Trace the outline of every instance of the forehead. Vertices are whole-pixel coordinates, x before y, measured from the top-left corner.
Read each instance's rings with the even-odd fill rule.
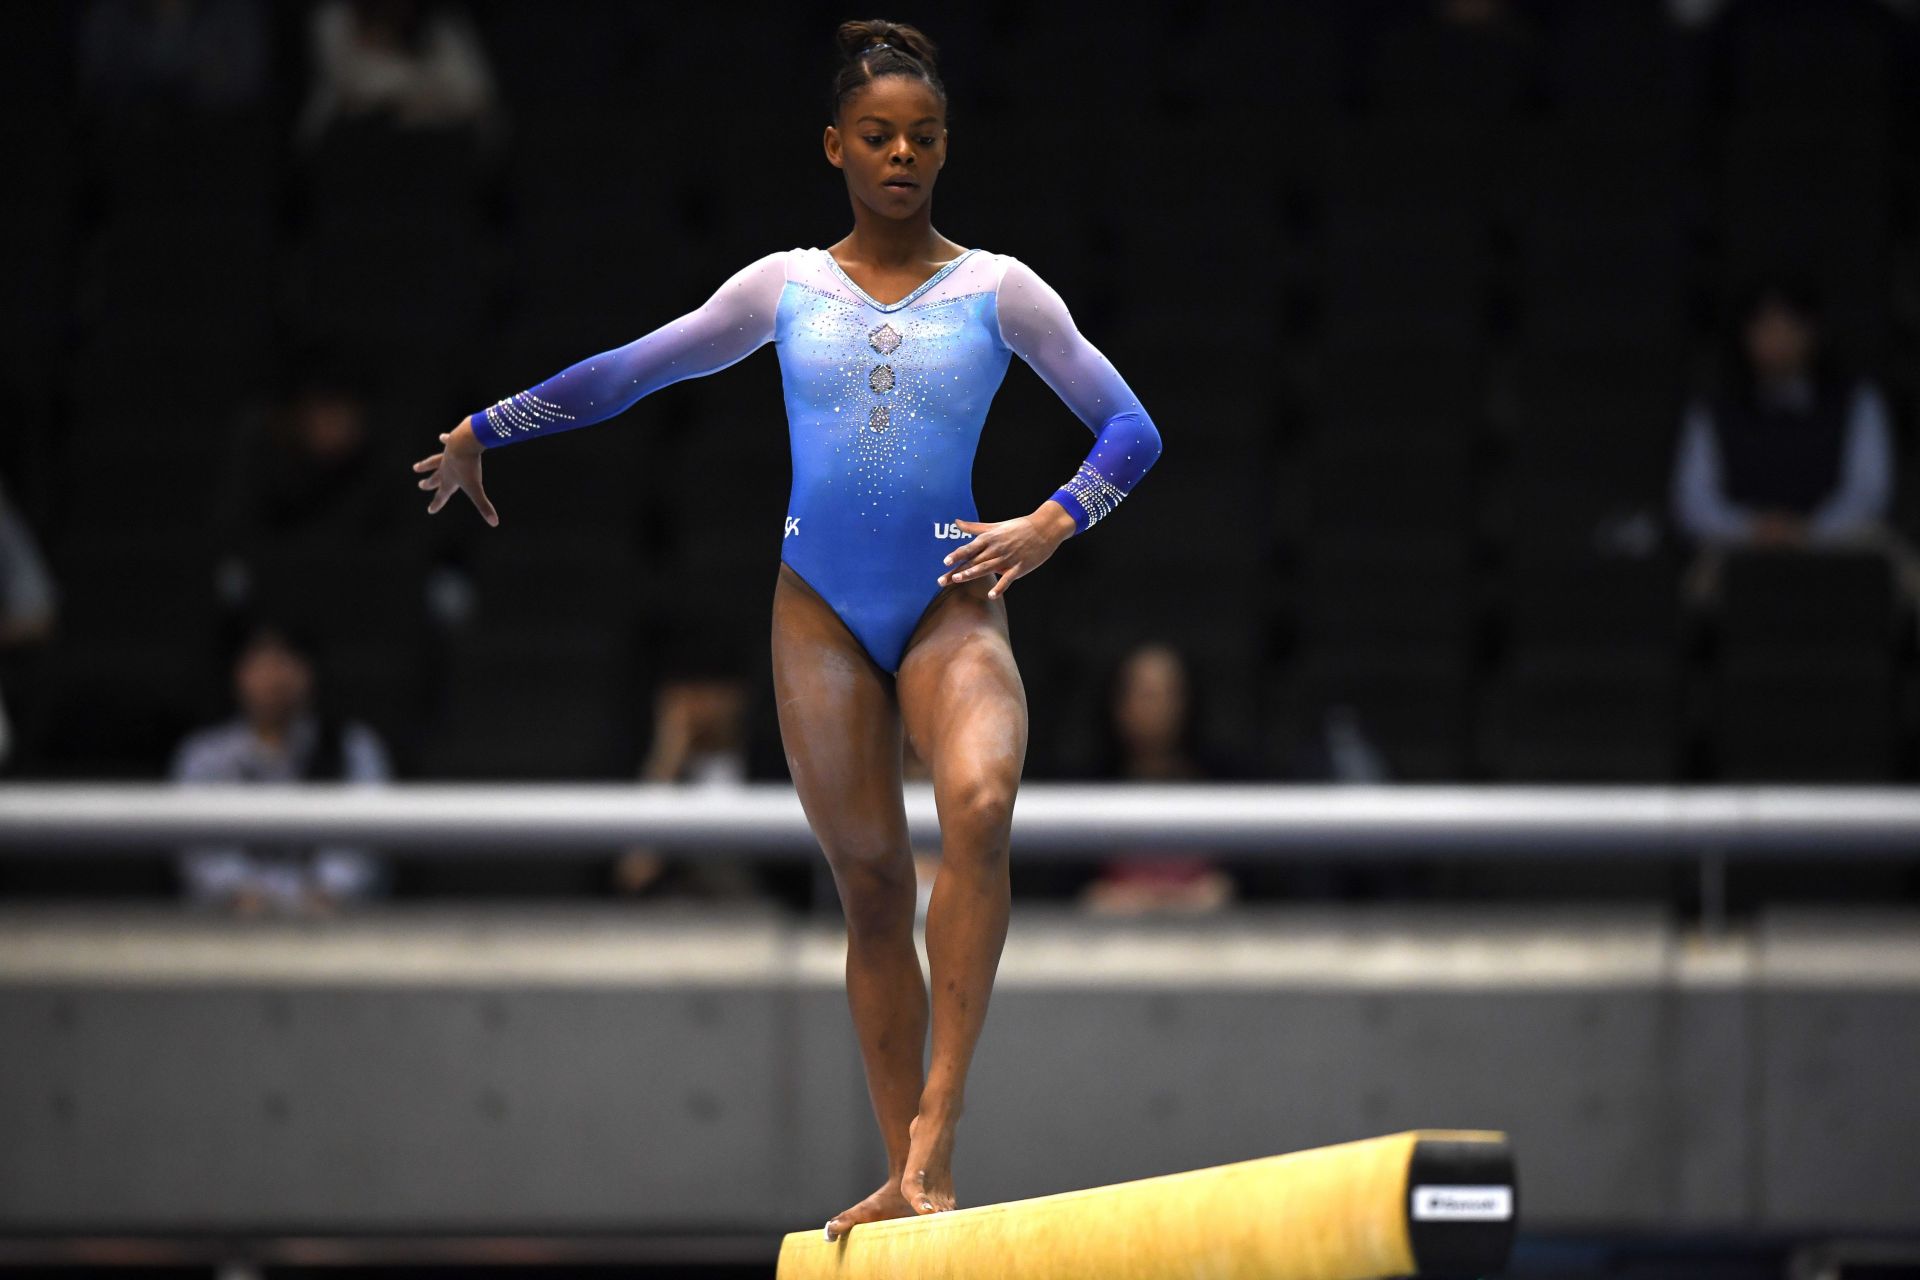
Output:
[[[896,125],[944,121],[944,110],[939,97],[926,81],[917,76],[897,73],[883,76],[863,86],[846,102],[845,113],[849,120],[872,116]]]

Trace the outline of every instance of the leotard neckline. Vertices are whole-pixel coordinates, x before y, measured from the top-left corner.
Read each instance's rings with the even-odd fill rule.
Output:
[[[820,249],[834,273],[861,299],[869,305],[882,312],[893,312],[909,304],[941,280],[975,252],[978,248],[969,248],[941,267],[908,294],[892,303],[883,303],[875,299],[853,281],[842,268],[829,249]]]

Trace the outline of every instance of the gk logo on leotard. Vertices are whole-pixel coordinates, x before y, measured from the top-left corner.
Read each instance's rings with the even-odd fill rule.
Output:
[[[959,530],[955,523],[934,523],[934,535],[936,539],[951,540],[969,540],[975,535]]]
[[[787,516],[785,520],[783,538],[797,535],[800,531],[800,517]]]

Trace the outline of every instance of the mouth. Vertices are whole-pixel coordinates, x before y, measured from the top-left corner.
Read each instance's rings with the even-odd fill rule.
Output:
[[[883,182],[883,187],[894,190],[905,191],[916,189],[919,184],[910,178],[896,177]]]

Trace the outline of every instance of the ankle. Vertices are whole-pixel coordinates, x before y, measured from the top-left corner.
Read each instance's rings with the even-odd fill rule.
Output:
[[[938,1126],[950,1126],[958,1121],[964,1109],[964,1102],[962,1098],[950,1095],[929,1094],[922,1097],[917,1110],[916,1118]]]

